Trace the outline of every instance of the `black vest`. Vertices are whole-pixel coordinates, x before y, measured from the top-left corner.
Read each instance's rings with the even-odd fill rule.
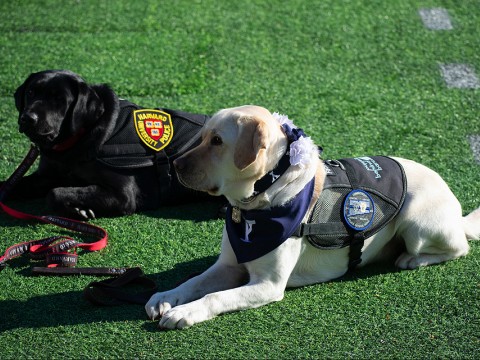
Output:
[[[137,168],[151,166],[160,158],[175,158],[192,148],[200,142],[201,130],[209,118],[207,115],[195,114],[175,110],[155,108],[158,110],[162,110],[170,115],[174,130],[174,134],[172,140],[165,148],[158,153],[146,146],[140,138],[135,129],[133,115],[133,111],[145,108],[124,100],[120,100],[120,109],[114,132],[109,139],[105,142],[97,155],[97,159],[106,165],[116,168]]]
[[[168,202],[175,198],[180,198],[182,192],[189,195],[194,194],[193,190],[187,189],[179,184],[175,174],[172,162],[184,153],[199,144],[201,140],[201,130],[209,118],[207,115],[189,113],[177,110],[155,108],[169,115],[171,120],[171,125],[173,129],[173,136],[167,145],[160,152],[151,148],[142,141],[135,127],[133,112],[137,110],[146,109],[126,100],[119,100],[120,109],[115,128],[111,136],[102,146],[96,156],[96,160],[109,167],[119,170],[127,170],[150,167],[156,170],[161,201]],[[171,191],[174,185],[176,191]]]
[[[349,269],[353,268],[361,262],[361,251],[365,239],[380,231],[385,225],[397,215],[403,204],[406,194],[407,182],[403,168],[396,160],[383,156],[373,156],[324,161],[326,176],[323,189],[311,213],[308,223],[301,223],[294,236],[305,236],[312,245],[320,249],[336,249],[350,246],[350,252]]]

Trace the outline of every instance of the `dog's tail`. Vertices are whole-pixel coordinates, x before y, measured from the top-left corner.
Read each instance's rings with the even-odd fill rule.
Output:
[[[480,240],[480,207],[475,210],[463,218],[463,226],[466,236],[468,240]]]

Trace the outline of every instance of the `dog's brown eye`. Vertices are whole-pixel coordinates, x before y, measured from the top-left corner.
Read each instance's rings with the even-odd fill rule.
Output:
[[[217,146],[222,145],[223,141],[222,140],[219,136],[213,136],[211,140],[211,145]]]

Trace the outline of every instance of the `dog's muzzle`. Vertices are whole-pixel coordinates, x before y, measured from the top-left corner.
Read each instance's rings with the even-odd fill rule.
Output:
[[[19,124],[19,131],[22,133],[26,133],[34,129],[38,122],[39,118],[37,114],[35,113],[26,112],[21,115],[18,122]]]

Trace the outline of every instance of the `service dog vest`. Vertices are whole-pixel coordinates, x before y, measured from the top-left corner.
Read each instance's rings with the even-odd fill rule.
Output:
[[[308,223],[302,223],[295,232],[293,236],[306,236],[309,242],[315,247],[321,249],[336,249],[350,246],[349,263],[349,269],[353,268],[361,262],[361,250],[363,246],[364,240],[378,232],[396,216],[402,207],[406,194],[407,183],[405,173],[402,166],[392,158],[381,156],[374,156],[325,161],[326,176],[323,189],[311,213]]]
[[[147,109],[125,100],[119,100],[120,108],[114,132],[104,143],[96,156],[96,160],[109,167],[119,170],[128,170],[155,166],[159,180],[161,201],[168,201],[173,196],[179,197],[178,193],[173,194],[172,185],[178,181],[173,169],[172,161],[201,142],[201,129],[209,118],[207,115],[187,113],[182,111],[166,109]],[[177,187],[181,191],[193,193],[191,190],[181,187]]]
[[[159,157],[177,157],[198,144],[201,136],[201,129],[209,118],[205,115],[188,113],[182,111],[156,108],[151,110],[159,111],[160,115],[152,114],[149,120],[148,115],[136,114],[138,110],[147,112],[149,110],[125,100],[119,100],[120,109],[114,133],[103,145],[97,156],[98,160],[111,167],[128,169],[145,167],[154,165]],[[165,143],[155,149],[155,144],[161,144],[161,138],[156,141],[154,131],[161,127],[166,128],[163,121],[152,116],[162,117],[162,113],[169,117],[168,125],[171,138],[166,137]],[[143,120],[145,124],[143,130],[138,130],[139,125]],[[148,128],[148,122],[152,123],[150,131]],[[156,121],[161,125],[155,126]],[[164,131],[161,135],[166,135]]]

